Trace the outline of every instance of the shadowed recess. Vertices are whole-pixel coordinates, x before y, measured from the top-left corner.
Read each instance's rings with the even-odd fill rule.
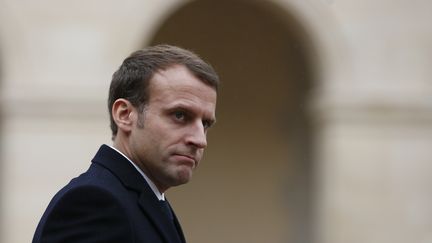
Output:
[[[200,169],[195,173],[193,181],[187,186],[172,189],[169,194],[181,219],[190,242],[310,242],[311,229],[312,161],[313,151],[311,138],[313,134],[306,108],[309,94],[314,77],[313,68],[310,61],[311,46],[301,25],[290,15],[277,6],[266,3],[247,1],[194,1],[180,8],[166,19],[160,26],[149,45],[164,43],[176,45],[193,50],[213,65],[220,75],[222,83],[218,97],[217,124],[209,133],[209,146]]]

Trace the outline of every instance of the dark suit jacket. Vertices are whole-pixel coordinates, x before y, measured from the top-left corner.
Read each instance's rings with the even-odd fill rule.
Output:
[[[138,243],[184,243],[185,241],[180,225],[175,215],[173,221],[166,213],[155,195],[142,176],[130,163],[126,158],[108,146],[102,145],[92,161],[91,165],[87,172],[74,179],[55,195],[42,217],[37,228],[32,242],[37,243],[98,242],[127,243],[131,242]]]

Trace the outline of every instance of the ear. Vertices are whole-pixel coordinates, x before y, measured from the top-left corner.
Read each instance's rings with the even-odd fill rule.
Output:
[[[122,98],[116,100],[113,104],[112,109],[112,115],[113,119],[118,127],[118,131],[122,131],[128,133],[131,129],[134,122],[133,121],[133,117],[132,113],[133,113],[135,109],[131,103],[127,100]]]

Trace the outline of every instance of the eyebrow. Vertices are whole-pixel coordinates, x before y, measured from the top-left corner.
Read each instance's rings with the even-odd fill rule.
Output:
[[[179,102],[174,102],[174,104],[170,105],[168,105],[166,109],[169,111],[174,111],[172,110],[180,109],[184,110],[187,112],[195,114],[197,113],[195,108],[193,106],[181,101]],[[215,124],[216,122],[216,117],[213,116],[213,115],[209,116],[210,117],[204,116],[203,118],[211,123],[211,125]],[[206,113],[203,114],[206,115]]]

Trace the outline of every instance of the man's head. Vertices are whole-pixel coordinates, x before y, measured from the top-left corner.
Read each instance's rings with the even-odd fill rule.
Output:
[[[214,69],[195,54],[190,51],[178,47],[167,45],[159,45],[150,47],[135,52],[125,59],[120,67],[113,75],[110,87],[108,101],[108,107],[110,114],[110,123],[113,139],[116,136],[118,128],[112,117],[112,107],[115,100],[122,98],[126,99],[141,111],[142,111],[148,101],[149,95],[148,89],[149,83],[155,72],[162,70],[174,65],[183,65],[198,79],[217,90],[219,83],[219,78]]]
[[[111,85],[109,103],[113,133],[114,146],[131,159],[156,185],[161,193],[170,187],[188,182],[191,178],[193,170],[198,166],[207,143],[206,136],[208,128],[215,122],[216,95],[218,83],[218,77],[211,67],[191,52],[175,47],[164,45],[150,48],[136,52],[126,59],[120,68],[113,76],[113,80]]]

